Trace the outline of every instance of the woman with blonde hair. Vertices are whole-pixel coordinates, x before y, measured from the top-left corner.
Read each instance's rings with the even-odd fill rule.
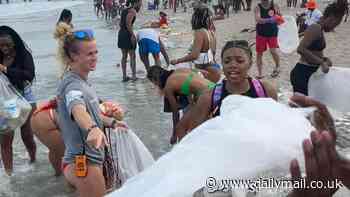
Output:
[[[97,65],[97,54],[98,52],[94,35],[93,30],[79,30],[66,34],[60,42],[59,51],[64,72],[58,86],[57,93],[57,116],[58,124],[65,147],[65,151],[62,162],[62,171],[68,183],[75,187],[79,196],[100,197],[104,196],[109,186],[105,174],[110,172],[104,170],[103,166],[107,155],[105,147],[107,142],[105,134],[103,130],[106,127],[114,128],[119,127],[126,127],[123,123],[114,119],[103,115],[99,107],[99,99],[96,92],[88,81],[89,73],[95,70]]]

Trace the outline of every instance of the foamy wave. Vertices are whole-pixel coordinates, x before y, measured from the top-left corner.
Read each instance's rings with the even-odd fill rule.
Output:
[[[31,14],[39,12],[44,12],[65,8],[85,3],[82,1],[62,1],[60,2],[32,2],[28,3],[24,2],[18,3],[8,4],[4,4],[0,5],[0,18],[5,18],[3,17],[22,15]]]

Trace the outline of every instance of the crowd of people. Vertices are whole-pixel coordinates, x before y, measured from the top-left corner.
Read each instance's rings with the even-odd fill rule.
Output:
[[[11,83],[24,98],[31,104],[33,109],[29,119],[21,128],[21,136],[30,157],[30,162],[36,162],[36,146],[33,134],[49,149],[48,157],[56,176],[63,174],[67,182],[75,188],[79,196],[102,196],[115,185],[110,164],[110,157],[108,153],[105,128],[128,128],[122,120],[123,112],[117,104],[107,104],[99,98],[89,79],[89,74],[97,69],[98,50],[93,29],[75,29],[72,22],[73,16],[70,10],[64,9],[59,17],[54,34],[58,47],[58,54],[62,74],[59,80],[56,97],[45,102],[37,103],[31,88],[35,75],[35,67],[31,51],[15,30],[8,26],[0,26],[0,72],[6,75]],[[145,67],[149,81],[157,86],[164,96],[164,112],[170,112],[173,116],[173,131],[170,143],[175,144],[202,123],[220,114],[221,103],[228,95],[243,95],[253,98],[266,97],[278,100],[276,88],[264,77],[262,55],[269,48],[276,66],[270,77],[278,77],[280,70],[280,62],[277,50],[278,17],[283,17],[278,6],[271,0],[260,0],[253,12],[256,22],[256,58],[258,73],[256,77],[250,76],[249,71],[253,65],[254,54],[250,43],[245,40],[237,40],[227,41],[221,51],[219,60],[215,59],[217,52],[217,33],[214,24],[215,17],[207,6],[194,7],[191,22],[193,33],[193,41],[187,54],[182,57],[170,60],[159,33],[155,29],[163,25],[141,29],[136,33],[134,29],[134,23],[142,4],[141,0],[129,0],[121,13],[117,44],[122,56],[121,63],[123,82],[136,81],[136,48],[138,44],[140,58]],[[313,106],[317,108],[314,123],[317,131],[312,132],[310,138],[302,142],[304,154],[307,181],[316,180],[325,181],[339,179],[350,190],[350,161],[340,157],[335,148],[336,132],[333,120],[325,105],[308,97],[307,85],[311,75],[319,69],[326,74],[333,62],[323,54],[326,47],[325,33],[332,31],[340,24],[347,11],[347,0],[338,0],[328,5],[322,14],[316,7],[315,1],[311,0],[306,4],[308,17],[305,22],[302,38],[297,51],[301,58],[290,73],[290,80],[295,94],[290,100],[302,107]],[[14,130],[1,135],[1,156],[6,174],[11,175],[13,171],[12,143]],[[328,189],[305,189],[294,189],[290,194],[291,197],[306,197],[332,196],[336,190]],[[290,172],[293,180],[299,180],[302,176],[298,162],[294,159],[290,164]],[[167,24],[166,13],[162,11],[159,23]],[[179,63],[191,62],[189,68],[176,68]],[[132,73],[131,78],[127,74],[127,65],[128,57]],[[164,56],[167,66],[163,66],[160,59],[160,53]],[[153,55],[154,65],[150,64],[149,53]],[[169,63],[175,66],[174,70],[168,70]],[[219,7],[220,12],[225,13],[225,8]]]

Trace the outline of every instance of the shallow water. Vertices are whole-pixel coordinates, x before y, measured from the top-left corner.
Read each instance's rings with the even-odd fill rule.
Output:
[[[115,25],[98,18],[93,13],[92,1],[70,1],[48,2],[39,0],[40,4],[35,0],[35,4],[25,4],[17,0],[10,9],[7,5],[0,5],[0,25],[6,24],[17,30],[32,50],[36,66],[37,77],[34,86],[34,92],[39,100],[45,100],[55,95],[59,68],[55,58],[56,42],[53,38],[53,32],[60,10],[64,7],[70,8],[73,13],[73,23],[76,29],[91,28],[95,31],[99,52],[99,61],[97,69],[90,77],[90,81],[102,98],[118,101],[127,110],[126,119],[129,125],[151,151],[156,159],[169,150],[169,141],[172,122],[170,114],[162,113],[162,99],[156,88],[144,79],[145,71],[139,60],[137,66],[138,74],[142,78],[135,82],[121,83],[121,69],[115,66],[120,62],[120,52],[117,48],[117,38]],[[8,178],[0,168],[0,197],[41,197],[48,196],[57,197],[70,196],[63,185],[63,178],[52,177],[54,173],[47,159],[47,149],[36,140],[38,144],[37,162],[32,165],[28,165],[28,157],[17,131],[14,143],[14,175]],[[343,149],[350,144],[349,130],[350,126],[350,115],[336,121],[340,132],[339,148]],[[187,48],[189,43],[184,43],[178,36],[175,44],[175,40],[168,40],[171,46],[170,55],[176,54],[179,48]],[[174,27],[181,27],[181,31],[189,32],[188,25],[184,29],[184,24],[188,24],[189,19],[179,15],[174,20]],[[135,21],[137,26],[147,19],[155,18],[152,12],[143,12],[142,16]],[[282,87],[281,96],[288,95],[288,87]],[[276,168],[273,172],[266,173],[277,177],[281,174]]]

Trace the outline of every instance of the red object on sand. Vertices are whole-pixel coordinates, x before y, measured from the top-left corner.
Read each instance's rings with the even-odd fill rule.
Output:
[[[167,25],[168,25],[167,18],[166,16],[161,16],[159,20],[159,24],[160,26]]]
[[[279,15],[275,15],[274,17],[278,25],[280,25],[284,23],[284,21],[283,17]]]

